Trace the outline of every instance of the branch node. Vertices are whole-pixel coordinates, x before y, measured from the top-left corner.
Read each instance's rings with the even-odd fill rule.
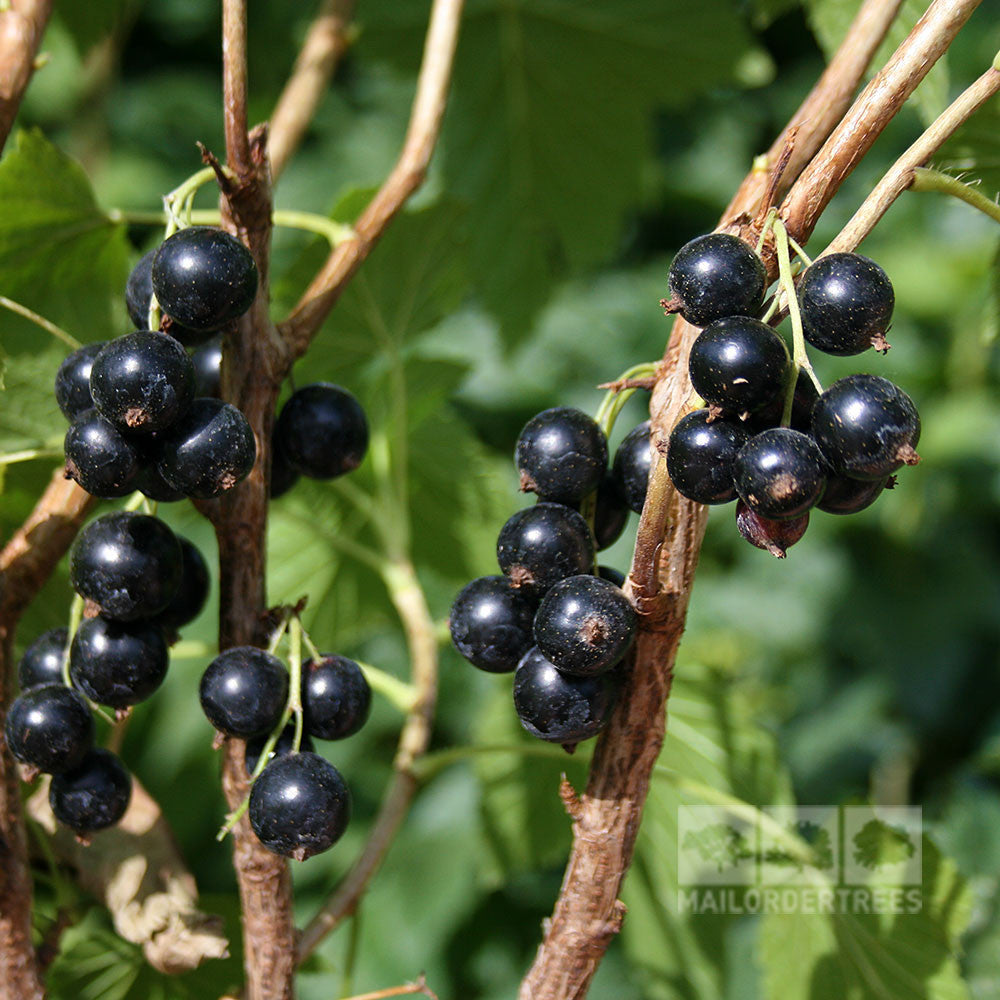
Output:
[[[581,800],[564,772],[561,776],[559,794],[565,809],[565,810],[574,823],[579,822],[582,816],[583,809]]]

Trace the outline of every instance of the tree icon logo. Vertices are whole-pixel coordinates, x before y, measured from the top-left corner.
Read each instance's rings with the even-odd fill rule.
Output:
[[[877,884],[897,886],[920,884],[922,877],[922,810],[918,807],[893,806],[889,807],[844,807],[844,881],[849,884]]]
[[[856,833],[852,839],[854,861],[870,871],[882,870],[905,863],[915,855],[916,848],[910,833],[904,828],[875,818],[870,820]]]

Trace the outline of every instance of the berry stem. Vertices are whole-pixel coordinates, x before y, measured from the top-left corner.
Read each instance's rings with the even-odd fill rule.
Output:
[[[777,217],[777,209],[772,206],[768,211],[761,229],[755,249],[756,256],[760,256],[768,234],[771,229],[772,224]],[[754,161],[754,169],[756,169],[757,160]],[[766,155],[763,159],[766,165],[767,159]]]
[[[624,406],[637,389],[633,385],[618,389],[609,389],[606,393],[599,406],[594,418],[604,433],[609,438],[616,420]],[[657,366],[656,362],[645,362],[636,365],[623,372],[612,384],[619,385],[633,379],[649,377],[656,374]]]
[[[4,466],[21,462],[34,460],[42,458],[61,458],[64,454],[62,449],[34,448],[36,449],[27,449],[20,451],[0,454],[0,466]]]
[[[74,350],[78,349],[82,346],[79,341],[63,329],[27,307],[4,296],[0,296],[0,306],[31,321]]]
[[[301,696],[302,682],[302,648],[303,630],[300,617],[296,614],[291,617],[289,625],[290,650],[289,655],[290,679],[290,693],[282,724],[272,736],[276,739],[287,722],[290,714],[295,716],[295,732],[292,753],[298,753],[301,745],[303,722],[303,713]]]
[[[84,598],[77,594],[71,603],[67,640],[62,659],[62,679],[66,687],[73,688],[70,673],[70,647],[82,620],[85,606]]]
[[[914,191],[937,192],[953,196],[983,213],[996,222],[1000,224],[1000,205],[974,188],[954,177],[933,169],[918,167],[913,170],[913,178],[909,188]]]
[[[806,267],[810,266],[813,262],[812,260],[798,243],[791,235],[786,233],[790,247],[801,260]]]

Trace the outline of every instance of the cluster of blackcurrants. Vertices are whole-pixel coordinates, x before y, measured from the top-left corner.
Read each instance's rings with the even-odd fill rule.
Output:
[[[513,694],[516,711],[523,727],[538,738],[570,747],[601,732],[610,718],[620,687],[622,663],[637,633],[637,615],[621,587],[625,579],[613,569],[595,566],[596,552],[613,544],[624,530],[629,508],[641,513],[649,470],[649,422],[633,430],[620,445],[609,472],[607,436],[590,416],[574,408],[558,407],[538,413],[523,427],[514,453],[522,491],[537,493],[539,502],[512,515],[498,536],[497,553],[502,574],[471,581],[453,601],[449,621],[452,640],[459,653],[480,669],[497,673],[514,671]]]
[[[117,823],[128,806],[132,780],[120,759],[108,750],[95,747],[95,728],[89,703],[108,706],[121,715],[151,695],[163,682],[169,663],[168,645],[179,628],[193,620],[203,609],[209,590],[209,571],[198,549],[155,517],[126,511],[107,514],[89,523],[76,540],[70,556],[71,581],[79,596],[89,601],[93,615],[84,619],[71,637],[65,628],[47,631],[28,648],[19,664],[18,676],[22,692],[10,706],[5,723],[5,738],[13,757],[35,771],[53,774],[49,797],[56,818],[82,836]]]
[[[350,794],[337,768],[314,752],[311,737],[337,741],[357,733],[368,719],[372,692],[357,662],[329,652],[303,663],[297,703],[290,688],[289,673],[280,659],[265,650],[250,646],[227,649],[209,664],[200,683],[200,702],[206,716],[219,733],[245,740],[245,767],[252,782],[249,800],[249,819],[253,832],[268,850],[300,861],[330,848],[342,835],[350,817]],[[301,711],[301,743],[295,746],[296,726],[290,719],[293,711]]]
[[[71,423],[64,442],[67,474],[91,494],[102,498],[122,497],[138,489],[154,501],[174,501],[187,497],[208,500],[235,486],[249,474],[257,454],[252,428],[239,409],[218,399],[218,366],[221,362],[221,346],[193,359],[184,346],[200,344],[251,308],[259,278],[253,257],[240,241],[215,227],[192,227],[180,230],[140,259],[129,277],[126,290],[128,313],[139,330],[107,342],[89,344],[68,355],[58,371],[54,390],[61,410]],[[153,294],[164,315],[162,330],[147,330]],[[215,357],[216,375],[197,371]]]
[[[871,374],[850,375],[821,392],[807,371],[792,363],[784,340],[762,320],[768,273],[758,255],[738,237],[717,233],[695,238],[679,250],[668,273],[673,303],[687,321],[702,328],[690,351],[689,370],[692,386],[707,406],[683,417],[670,434],[666,465],[673,484],[683,496],[703,504],[723,504],[737,499],[736,520],[743,538],[779,557],[805,533],[812,507],[832,514],[849,514],[865,509],[896,479],[891,475],[904,464],[915,464],[921,421],[908,395],[887,379]],[[895,300],[890,279],[876,263],[856,253],[833,253],[808,265],[795,284],[804,339],[823,352],[845,357],[873,348],[883,351]]]

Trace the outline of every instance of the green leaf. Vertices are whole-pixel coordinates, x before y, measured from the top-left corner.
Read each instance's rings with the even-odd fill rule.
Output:
[[[9,358],[5,372],[5,389],[0,401],[0,452],[4,453],[30,449],[59,447],[65,433],[65,422],[55,401],[53,383],[58,366],[66,351],[60,344],[54,348],[43,342],[45,349],[34,355],[24,354]],[[38,337],[48,337],[43,333],[39,332]]]
[[[728,0],[706,0],[695,5],[681,0],[598,0],[585,4],[564,0],[473,0],[464,16],[443,140],[443,165],[446,188],[471,205],[469,256],[475,283],[488,307],[502,318],[509,339],[524,337],[534,311],[548,298],[554,282],[612,257],[622,236],[622,215],[643,202],[643,165],[652,153],[652,114],[661,107],[682,105],[706,88],[734,81],[745,67],[747,57],[760,58],[735,8]],[[425,2],[392,0],[368,7],[365,42],[378,52],[412,67],[419,53],[419,40],[427,9]]]
[[[966,183],[982,182],[984,194],[995,198],[1000,189],[1000,98],[994,98],[969,119],[940,149],[934,159],[934,165],[949,172],[959,174]]]
[[[130,7],[135,7],[133,0],[90,0],[86,3],[79,3],[74,0],[61,0],[56,4],[55,11],[57,16],[69,30],[81,54],[85,54],[90,48],[109,35],[123,23]]]

